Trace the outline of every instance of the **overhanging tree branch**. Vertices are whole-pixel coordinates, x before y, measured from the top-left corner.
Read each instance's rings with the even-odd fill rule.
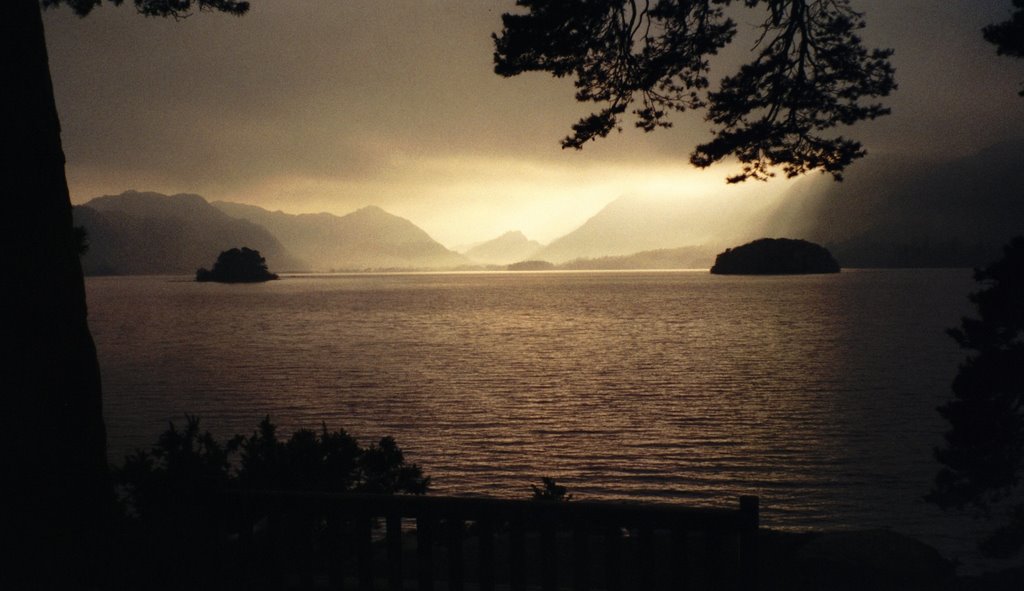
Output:
[[[890,50],[866,49],[857,33],[864,25],[863,16],[851,9],[847,0],[741,0],[747,8],[767,8],[754,60],[723,79],[717,91],[708,90],[708,59],[732,41],[737,27],[722,11],[735,0],[662,0],[639,6],[630,0],[518,0],[517,5],[527,10],[526,14],[504,14],[502,34],[495,36],[495,72],[506,77],[529,71],[546,71],[557,77],[575,76],[577,101],[604,104],[599,111],[579,121],[561,145],[578,149],[620,127],[620,117],[635,103],[636,126],[646,131],[671,126],[668,113],[703,108],[714,127],[712,141],[699,145],[689,159],[699,168],[734,157],[743,165],[742,172],[727,179],[732,182],[773,177],[778,167],[790,178],[817,169],[841,181],[843,169],[866,153],[859,142],[829,133],[835,128],[888,114],[889,110],[874,99],[887,96],[896,88]]]
[[[997,54],[1020,58],[1024,58],[1024,0],[1012,0],[1016,9],[1007,21],[987,26],[982,30],[984,38],[997,47]],[[1024,97],[1024,88],[1018,93]]]
[[[192,14],[195,10],[223,12],[240,16],[247,12],[250,5],[249,1],[226,0],[133,0],[136,10],[141,14],[149,16],[184,18]],[[101,0],[41,0],[42,7],[47,8],[62,5],[68,5],[78,16],[86,16],[97,6],[101,4]],[[108,0],[109,3],[119,6],[123,4],[124,0]]]

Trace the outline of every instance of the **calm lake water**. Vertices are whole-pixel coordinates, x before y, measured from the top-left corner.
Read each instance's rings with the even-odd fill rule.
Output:
[[[168,423],[188,413],[202,416],[203,426],[222,436],[249,432],[268,414],[286,434],[299,427],[344,428],[366,442],[389,434],[432,478],[435,493],[525,497],[541,476],[552,475],[580,498],[718,504],[747,493],[761,495],[765,525],[778,528],[890,528],[923,538],[948,554],[969,559],[969,522],[945,516],[921,500],[937,468],[931,452],[946,427],[934,409],[947,398],[962,353],[944,331],[971,311],[966,295],[974,289],[969,270],[851,270],[837,275],[785,277],[722,277],[700,272],[525,273],[291,276],[261,285],[200,284],[176,277],[88,278],[91,323],[103,368],[106,419],[113,463],[134,447],[150,445]]]

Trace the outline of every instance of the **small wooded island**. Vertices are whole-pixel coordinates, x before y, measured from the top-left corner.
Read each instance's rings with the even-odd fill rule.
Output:
[[[839,273],[840,266],[827,249],[817,244],[799,239],[777,238],[762,238],[735,248],[728,249],[717,255],[715,263],[710,272],[714,274],[741,274],[755,275]]]
[[[278,279],[278,275],[269,271],[264,257],[260,255],[259,251],[243,247],[241,249],[235,248],[221,252],[211,271],[204,268],[198,269],[196,273],[196,282],[247,283],[263,282]]]

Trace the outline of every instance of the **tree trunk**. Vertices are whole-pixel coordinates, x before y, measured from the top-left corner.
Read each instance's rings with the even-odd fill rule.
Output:
[[[3,194],[0,228],[7,263],[4,270],[2,337],[4,346],[0,398],[7,403],[2,409],[0,463],[10,509],[5,535],[16,537],[17,558],[24,561],[12,573],[36,578],[36,583],[53,582],[53,571],[73,567],[97,547],[91,541],[108,515],[111,493],[107,475],[106,446],[98,361],[87,323],[84,283],[72,221],[58,118],[49,69],[39,0],[12,0],[4,6],[0,46],[0,79],[7,109],[0,113],[0,148]],[[40,559],[64,565],[37,564]],[[42,587],[30,581],[21,581],[31,587]],[[13,574],[5,568],[5,579]]]

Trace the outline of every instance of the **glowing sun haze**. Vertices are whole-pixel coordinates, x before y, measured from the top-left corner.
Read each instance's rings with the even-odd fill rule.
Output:
[[[715,201],[734,195],[730,205],[758,210],[793,184],[785,180],[731,189],[722,180],[736,168],[731,163],[698,172],[687,163],[692,146],[708,139],[708,125],[696,112],[681,115],[672,129],[645,134],[630,127],[579,152],[559,150],[558,141],[591,106],[575,104],[571,82],[536,74],[505,80],[493,74],[491,33],[500,29],[500,13],[515,9],[513,0],[288,0],[253,0],[251,13],[239,19],[205,12],[181,21],[141,18],[129,7],[103,5],[85,20],[64,9],[47,11],[45,22],[74,203],[128,189],[198,193],[211,200],[236,201],[294,213],[326,211],[341,215],[370,204],[407,218],[449,247],[486,240],[515,229],[545,243],[572,230],[609,202],[624,195]],[[981,38],[980,27],[1007,17],[1010,0],[854,0],[853,7],[866,11],[868,44],[894,48],[900,90],[888,100],[894,115],[843,133],[863,141],[873,157],[908,152],[930,157],[965,154],[1006,138],[1024,137],[1024,118],[1005,115],[1023,107],[1016,93],[1024,72],[1021,62],[999,57]],[[722,62],[744,57],[749,44],[742,38]],[[738,12],[740,28],[754,23],[754,13]],[[716,80],[734,69],[727,64],[711,74]]]

